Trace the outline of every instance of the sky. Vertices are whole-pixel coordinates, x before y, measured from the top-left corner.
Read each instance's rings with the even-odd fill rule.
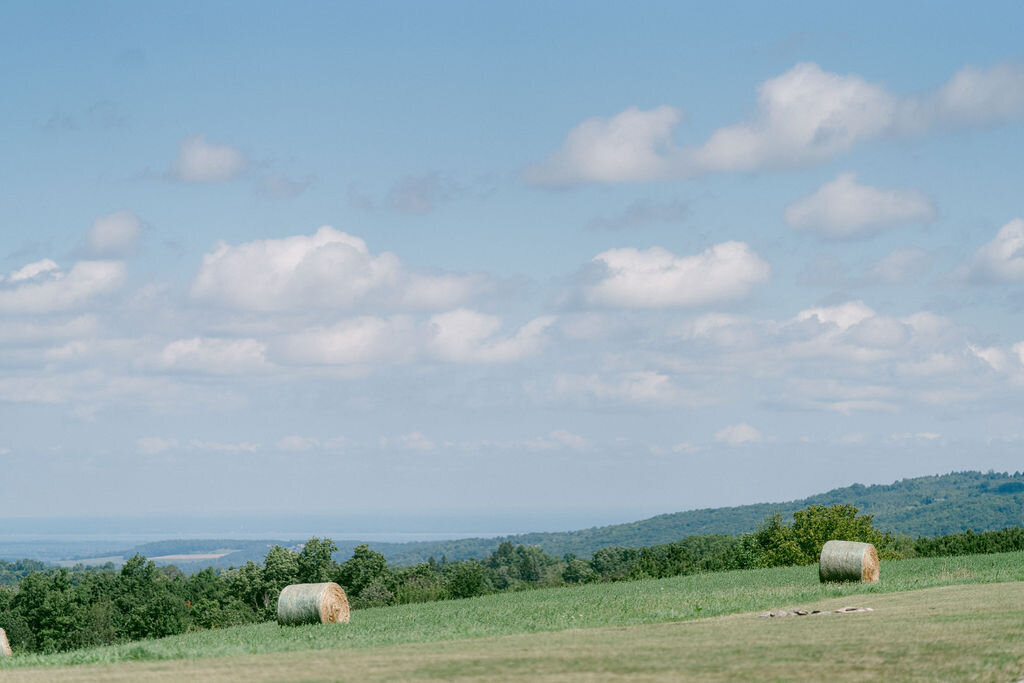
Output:
[[[811,3],[435,3],[7,2],[0,15],[0,516],[326,515],[345,520],[454,518],[621,521],[678,510],[794,499],[836,487],[963,470],[1019,471],[1024,440],[1024,57],[1021,4],[859,3],[855,9]]]

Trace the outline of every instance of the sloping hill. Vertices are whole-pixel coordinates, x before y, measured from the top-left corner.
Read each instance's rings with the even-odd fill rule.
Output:
[[[611,546],[638,547],[671,542],[690,535],[715,534],[740,534],[754,530],[767,515],[778,512],[788,520],[794,511],[812,504],[850,503],[865,513],[875,515],[876,527],[899,534],[931,536],[972,530],[984,531],[1024,525],[1024,474],[957,472],[948,474],[906,479],[887,485],[854,485],[794,501],[697,510],[666,514],[635,522],[567,532],[529,533],[499,538],[396,544],[370,543],[371,547],[384,553],[392,563],[409,564],[443,556],[452,559],[486,556],[502,542],[539,546],[549,553],[560,556],[566,553],[588,556],[599,548]]]
[[[718,534],[738,535],[754,530],[767,515],[778,512],[788,520],[794,511],[812,504],[850,503],[864,512],[875,515],[875,525],[881,529],[912,536],[932,536],[969,530],[984,531],[1024,525],[1024,474],[959,472],[947,474],[906,479],[887,485],[853,485],[798,500],[670,513],[635,522],[564,532],[528,533],[496,538],[470,538],[446,541],[397,543],[369,542],[370,547],[383,553],[391,564],[409,564],[444,557],[450,560],[487,557],[501,542],[537,546],[558,557],[570,552],[585,558],[600,548],[612,546],[640,547],[672,542],[691,535]],[[145,544],[124,552],[126,558],[137,552],[148,557],[178,556],[161,564],[173,564],[190,573],[208,566],[223,567],[240,566],[249,560],[261,562],[270,546],[276,543],[295,549],[305,538],[276,541],[179,540]],[[336,539],[338,561],[348,560],[359,540]],[[180,554],[232,550],[217,558],[203,557],[191,562]]]

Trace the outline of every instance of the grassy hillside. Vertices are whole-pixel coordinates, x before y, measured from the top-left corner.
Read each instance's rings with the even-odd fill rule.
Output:
[[[747,614],[665,623],[504,636],[360,648],[331,648],[167,661],[139,661],[54,668],[23,668],[6,671],[4,681],[177,681],[388,680],[459,681],[512,679],[537,681],[722,680],[864,681],[869,679],[1007,681],[1019,679],[1024,668],[1024,615],[1019,584],[1003,583],[932,588],[916,591],[858,596],[856,603],[873,608],[873,613],[768,620]],[[816,607],[838,608],[846,598],[815,602]]]
[[[879,604],[886,595],[942,586],[996,584],[984,599],[987,607],[979,609],[980,593],[950,601],[945,597],[911,597],[903,603],[917,606],[918,622],[922,613],[947,630],[958,624],[975,635],[985,628],[981,617],[998,606],[1005,612],[997,622],[1001,646],[1015,645],[1016,661],[1024,662],[1023,608],[1024,554],[1009,554],[911,560],[883,563],[881,584],[820,585],[813,566],[722,573],[493,595],[480,598],[355,611],[349,625],[282,628],[273,623],[211,631],[202,631],[161,639],[51,655],[20,655],[0,661],[0,674],[7,676],[42,666],[39,679],[55,676],[51,667],[160,660],[163,673],[185,673],[168,662],[219,657],[234,658],[257,654],[324,651],[347,662],[361,651],[380,654],[380,648],[428,643],[448,643],[464,656],[495,649],[477,640],[540,633],[538,644],[584,639],[587,629],[615,628],[617,636],[626,652],[646,646],[650,631],[623,634],[623,628],[780,608]],[[790,618],[818,629],[856,622],[862,614]],[[755,632],[788,627],[781,621],[748,616],[741,627]],[[815,651],[833,645],[832,634],[818,634],[819,643],[796,642]],[[876,627],[901,625],[905,631],[906,620],[887,622],[888,615],[878,607]],[[719,633],[706,639],[708,643],[745,642]],[[955,607],[975,615],[955,617]],[[116,669],[103,669],[99,678],[110,677]],[[492,661],[493,671],[510,664]],[[935,613],[937,603],[949,607]]]

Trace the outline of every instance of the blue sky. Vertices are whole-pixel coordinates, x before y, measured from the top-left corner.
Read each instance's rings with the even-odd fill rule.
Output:
[[[964,469],[1019,470],[1024,378],[1024,210],[1019,169],[1024,142],[1024,54],[1019,45],[1020,5],[992,3],[979,12],[935,3],[861,4],[856,10],[812,4],[541,3],[174,3],[107,3],[7,3],[0,21],[0,513],[5,516],[149,514],[357,514],[591,513],[600,521],[692,508],[802,497],[831,487]]]

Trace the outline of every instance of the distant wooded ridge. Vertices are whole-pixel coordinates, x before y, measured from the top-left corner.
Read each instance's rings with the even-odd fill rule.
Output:
[[[966,471],[905,479],[886,485],[853,485],[794,501],[694,510],[660,515],[640,521],[565,532],[526,533],[501,537],[397,543],[338,540],[336,558],[343,560],[351,555],[356,546],[364,543],[384,554],[391,565],[410,565],[432,558],[454,560],[487,557],[505,540],[515,545],[537,546],[557,558],[569,553],[588,558],[598,549],[615,546],[637,548],[673,542],[688,536],[711,534],[739,535],[753,531],[773,512],[789,518],[793,512],[814,504],[849,504],[874,517],[875,527],[898,535],[930,537],[972,530],[979,532],[1024,525],[1024,474]],[[150,557],[234,550],[219,558],[189,562],[179,559],[169,562],[188,572],[208,566],[222,567],[239,566],[249,560],[260,561],[273,544],[296,547],[300,540],[177,540],[143,544],[123,551],[126,558],[136,553]]]

